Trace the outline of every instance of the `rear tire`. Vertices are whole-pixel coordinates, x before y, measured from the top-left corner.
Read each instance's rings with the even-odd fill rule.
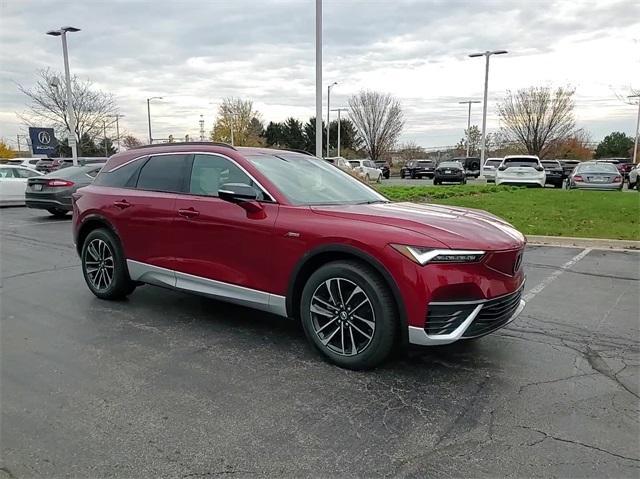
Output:
[[[69,212],[66,210],[59,209],[55,208],[52,208],[47,210],[53,217],[58,218],[62,218],[66,217]]]
[[[87,285],[94,295],[101,299],[112,300],[122,299],[132,293],[137,285],[130,279],[125,258],[117,238],[110,230],[99,228],[90,232],[84,240],[81,253],[82,270]]]
[[[394,299],[387,285],[377,272],[367,265],[354,261],[336,261],[323,265],[311,275],[304,287],[301,300],[301,318],[303,327],[308,340],[327,360],[341,367],[357,370],[371,369],[384,361],[392,351],[397,331],[398,321]]]

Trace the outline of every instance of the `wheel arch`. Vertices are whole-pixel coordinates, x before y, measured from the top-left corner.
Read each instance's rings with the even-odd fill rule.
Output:
[[[333,261],[344,260],[356,260],[374,269],[384,280],[393,295],[396,311],[400,320],[399,329],[399,340],[408,345],[408,323],[406,310],[398,287],[392,276],[383,264],[366,252],[353,246],[338,244],[330,245],[324,245],[313,250],[304,255],[295,266],[289,282],[286,298],[286,309],[288,317],[299,318],[300,310],[300,302],[304,285],[313,272],[323,265]]]
[[[120,242],[120,239],[116,229],[108,219],[100,215],[89,215],[83,222],[78,230],[76,241],[76,249],[79,255],[81,255],[83,243],[85,239],[91,231],[100,228],[105,228],[111,231]]]

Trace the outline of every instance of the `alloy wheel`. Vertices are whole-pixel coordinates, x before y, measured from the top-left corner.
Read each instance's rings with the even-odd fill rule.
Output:
[[[115,266],[114,255],[109,245],[101,239],[97,238],[91,241],[88,245],[85,252],[84,262],[87,275],[93,287],[99,291],[104,291],[108,289],[113,281]]]
[[[365,350],[372,342],[376,327],[375,313],[371,301],[363,289],[352,281],[344,278],[331,278],[318,285],[311,299],[310,308],[313,329],[322,344],[332,352],[344,356],[353,356]]]

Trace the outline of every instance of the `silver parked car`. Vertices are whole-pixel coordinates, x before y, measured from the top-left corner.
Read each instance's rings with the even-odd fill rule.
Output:
[[[487,183],[491,182],[495,182],[495,173],[497,168],[501,165],[503,158],[488,158],[485,162],[484,166],[482,168],[481,173],[486,179]]]
[[[567,189],[591,189],[614,190],[621,190],[623,186],[623,179],[620,173],[614,164],[611,163],[591,161],[580,163],[572,172],[567,181]]]

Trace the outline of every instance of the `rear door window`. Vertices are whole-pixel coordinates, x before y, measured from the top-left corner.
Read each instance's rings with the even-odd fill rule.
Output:
[[[258,186],[246,173],[230,160],[217,155],[200,155],[196,154],[194,158],[189,185],[189,193],[204,196],[218,196],[218,191],[223,184],[230,183],[238,183],[248,185],[254,187],[257,192],[261,190]],[[264,199],[262,195],[259,195],[259,199]]]
[[[169,154],[165,155],[152,156],[142,167],[139,174],[136,189],[165,192],[180,192],[184,191],[185,180],[190,154]]]

